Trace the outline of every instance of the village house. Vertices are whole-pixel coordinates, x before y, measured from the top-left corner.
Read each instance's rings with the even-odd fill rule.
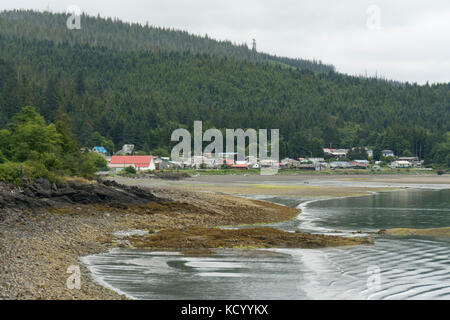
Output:
[[[221,159],[236,160],[238,153],[234,152],[224,152],[222,153],[218,153],[218,157]]]
[[[316,172],[317,171],[325,170],[330,168],[330,164],[328,162],[324,161],[320,161],[315,164],[316,168]]]
[[[349,168],[350,166],[349,162],[345,161],[334,161],[330,163],[330,168],[333,169],[341,168],[344,169]]]
[[[222,159],[218,161],[222,164],[221,165],[231,166],[235,164],[235,161],[232,159]]]
[[[329,168],[329,164],[326,162],[324,158],[320,157],[312,157],[307,159],[301,160],[302,165],[303,164],[312,164],[314,167],[316,171],[327,170],[325,169]]]
[[[421,160],[417,157],[398,157],[397,161],[406,161],[410,162],[411,166],[414,167],[421,167],[423,164],[423,160]]]
[[[109,153],[104,147],[100,146],[98,147],[94,147],[92,150],[92,152],[96,153],[104,157],[106,161],[110,162],[111,157]]]
[[[134,167],[137,171],[154,170],[156,169],[154,159],[152,156],[120,156],[114,155],[116,156],[112,156],[110,162],[108,163],[108,167],[116,171],[120,171],[127,167]]]
[[[97,146],[93,148],[92,151],[93,152],[97,153],[105,157],[108,155],[108,151],[102,146]]]
[[[320,157],[313,157],[306,159],[314,164],[321,163],[319,162],[324,162],[325,160],[324,158]]]
[[[192,168],[193,166],[193,162],[191,158],[192,157],[182,157],[184,158],[180,158],[179,161],[175,161],[173,160],[168,162],[173,166],[173,167],[182,169],[185,168]]]
[[[405,157],[400,156],[397,160],[402,161],[408,161],[412,163],[413,162],[418,162],[419,160],[419,158],[417,157]]]
[[[249,169],[249,164],[245,161],[236,161],[235,164],[232,165],[231,168],[238,169],[242,169],[246,170]]]
[[[316,168],[315,164],[311,163],[303,163],[298,166],[299,171],[300,170],[312,170],[310,171],[316,170]]]
[[[116,152],[115,155],[132,155],[135,147],[133,144],[127,144],[123,145],[122,149]]]
[[[258,158],[254,156],[248,156],[247,155],[246,160],[250,165],[257,164],[258,162]]]
[[[169,164],[171,168],[181,169],[185,168],[185,164],[181,161],[169,161]]]
[[[176,167],[171,163],[170,162],[170,158],[168,157],[164,157],[154,156],[155,169],[158,170],[166,170],[172,167]]]
[[[265,160],[260,160],[260,162],[259,164],[261,168],[275,168],[279,167],[279,162],[275,160],[269,159],[263,159]]]
[[[364,151],[366,152],[368,157],[371,158],[373,158],[373,150],[366,147],[364,147]],[[356,150],[357,148],[358,147],[353,147],[352,150]]]
[[[346,157],[348,153],[348,149],[339,149],[323,148],[324,153],[330,157],[333,157],[339,159],[344,158]]]
[[[354,160],[350,162],[350,167],[355,168],[361,168],[365,169],[369,167],[370,163],[368,160]]]
[[[294,159],[289,158],[285,158],[280,161],[280,167],[283,168],[287,168],[298,167],[300,165],[300,161],[298,161]]]
[[[206,154],[202,156],[193,156],[192,158],[193,162],[193,166],[198,169],[202,167],[208,168],[211,169],[216,167],[217,165],[217,159],[215,158],[210,154],[206,155]]]
[[[331,154],[337,158],[342,158],[347,157],[348,151],[348,149],[338,149],[336,150]]]
[[[258,158],[254,156],[248,156],[247,155],[246,160],[249,165],[249,169],[250,168],[258,169],[259,167]]]
[[[394,161],[389,164],[389,167],[394,168],[411,168],[412,166],[410,162],[408,161],[396,160],[398,161]]]
[[[383,157],[395,157],[395,155],[393,151],[391,150],[382,150],[381,153]]]

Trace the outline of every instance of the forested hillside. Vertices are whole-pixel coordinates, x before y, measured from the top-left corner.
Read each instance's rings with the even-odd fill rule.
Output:
[[[277,63],[281,65],[311,70],[317,72],[325,72],[334,71],[334,67],[318,61],[280,57],[254,51],[245,44],[234,44],[229,41],[218,41],[210,38],[206,35],[202,37],[190,34],[188,32],[154,27],[148,24],[144,26],[139,24],[123,22],[117,19],[103,19],[81,15],[82,26],[81,30],[70,30],[65,26],[69,15],[63,14],[55,14],[47,12],[41,13],[33,11],[6,11],[0,13],[0,26],[1,34],[27,39],[48,40],[59,44],[65,42],[72,44],[86,44],[123,51],[154,51],[163,50],[175,52],[185,52],[215,55],[222,57],[227,57],[256,62],[262,62]]]
[[[400,155],[417,155],[439,165],[450,166],[450,116],[450,84],[420,86],[415,84],[393,85],[384,81],[346,76],[333,72],[319,73],[304,69],[288,68],[278,64],[271,64],[219,54],[193,54],[179,49],[149,50],[135,46],[123,39],[116,38],[113,45],[105,47],[70,40],[73,33],[49,35],[49,40],[42,40],[40,32],[25,34],[19,23],[4,30],[4,15],[0,31],[0,129],[22,106],[33,105],[50,123],[66,112],[72,119],[72,128],[82,145],[91,146],[101,144],[117,150],[124,143],[133,143],[141,150],[159,153],[170,150],[170,134],[176,127],[192,128],[194,120],[203,120],[204,128],[280,128],[282,156],[321,155],[321,147],[371,146],[376,150],[391,149]],[[101,26],[111,25],[140,32],[146,28],[125,25],[115,22],[91,18]],[[49,15],[33,13],[38,21]],[[173,31],[159,30],[167,35]],[[181,45],[185,40],[173,41]],[[196,37],[191,45],[201,40]],[[184,34],[174,32],[173,37]],[[115,47],[122,45],[122,51]],[[90,37],[96,38],[95,31]]]

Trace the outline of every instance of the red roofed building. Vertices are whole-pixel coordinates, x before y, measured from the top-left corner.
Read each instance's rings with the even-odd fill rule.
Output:
[[[331,154],[336,151],[336,149],[328,148],[323,148],[324,153],[329,154]]]
[[[154,160],[152,156],[112,156],[110,161],[108,167],[117,171],[119,171],[127,167],[134,167],[138,171],[151,170],[155,170],[155,165]]]
[[[221,159],[221,165],[232,166],[235,164],[234,160],[230,159]]]
[[[248,169],[249,167],[249,165],[247,164],[235,164],[231,166],[231,168],[238,169]]]

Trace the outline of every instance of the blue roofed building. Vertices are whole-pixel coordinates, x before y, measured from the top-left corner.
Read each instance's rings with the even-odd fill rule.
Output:
[[[109,153],[108,152],[104,147],[100,146],[96,147],[95,146],[92,150],[92,151],[100,154],[105,156]]]

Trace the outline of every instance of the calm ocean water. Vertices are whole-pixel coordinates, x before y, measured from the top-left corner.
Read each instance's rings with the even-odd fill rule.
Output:
[[[406,238],[376,238],[375,245],[317,249],[281,249],[244,251],[240,250],[225,250],[212,257],[188,257],[173,253],[154,252],[131,250],[113,250],[106,254],[95,255],[83,258],[83,262],[88,266],[96,279],[102,284],[136,299],[450,299],[450,239],[410,237]],[[298,229],[310,232],[333,234],[337,229],[346,234],[358,230],[365,232],[388,228],[404,227],[411,228],[433,228],[450,226],[450,190],[407,190],[395,192],[375,194],[370,196],[306,202],[291,198],[271,198],[267,200],[292,206],[300,206],[303,212],[296,220],[272,226],[290,231]]]

